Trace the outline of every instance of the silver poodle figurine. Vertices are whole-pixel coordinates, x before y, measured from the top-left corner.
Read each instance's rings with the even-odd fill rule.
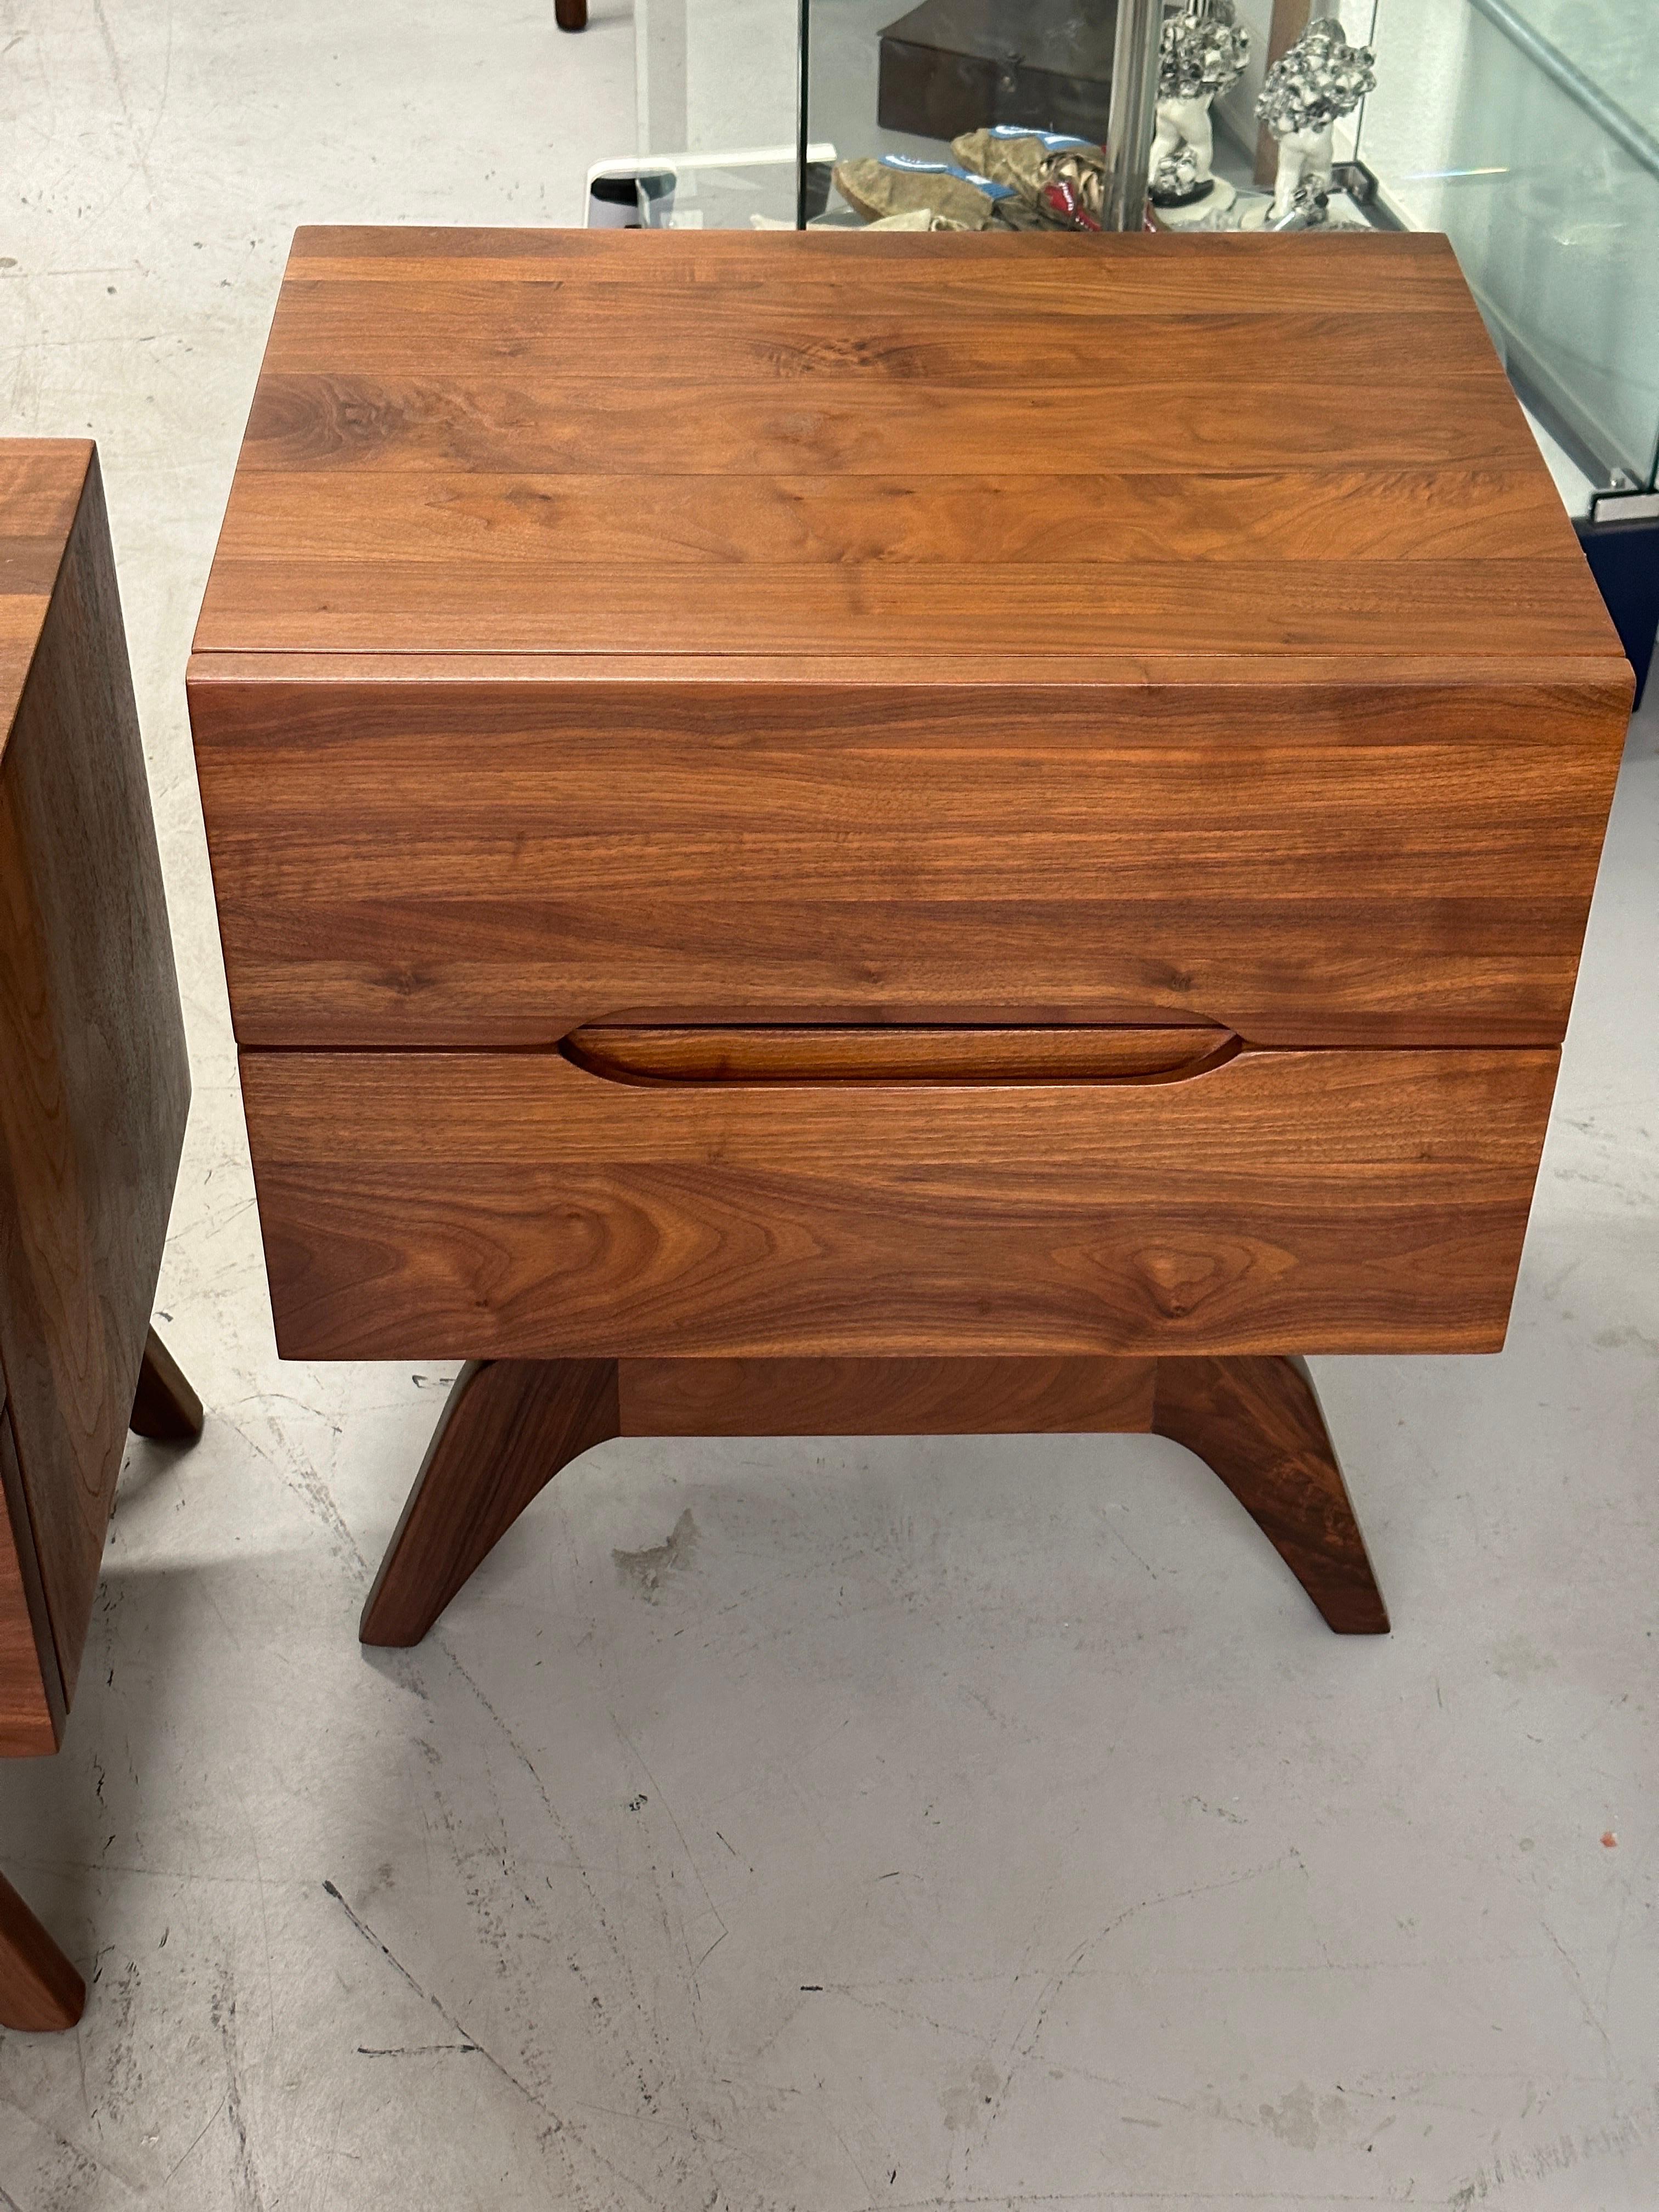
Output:
[[[1372,50],[1349,45],[1339,18],[1328,15],[1317,18],[1268,72],[1255,111],[1279,141],[1278,170],[1269,221],[1278,222],[1299,207],[1311,210],[1328,191],[1333,164],[1333,126],[1376,86]]]
[[[1161,30],[1155,135],[1151,150],[1149,176],[1154,205],[1185,205],[1206,197],[1212,189],[1212,129],[1210,109],[1214,98],[1237,82],[1249,61],[1249,33],[1237,23],[1234,0],[1188,0],[1182,12],[1164,21]]]

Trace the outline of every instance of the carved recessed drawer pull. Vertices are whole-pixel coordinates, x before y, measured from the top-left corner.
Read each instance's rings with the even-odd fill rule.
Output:
[[[586,1026],[565,1037],[559,1049],[585,1071],[616,1082],[746,1085],[919,1082],[938,1084],[1096,1083],[1165,1080],[1187,1077],[1220,1065],[1242,1048],[1234,1032],[1217,1026],[1141,1027],[1115,1025],[1033,1027],[849,1026],[806,1025]]]

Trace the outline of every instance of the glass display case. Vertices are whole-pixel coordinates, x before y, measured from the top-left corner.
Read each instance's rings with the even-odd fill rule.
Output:
[[[794,227],[802,212],[801,68],[805,21],[801,0],[634,0],[636,144],[589,171],[588,222],[657,228]]]
[[[590,178],[590,220],[690,228],[864,223],[908,216],[914,223],[928,206],[928,179],[948,201],[964,172],[989,184],[984,210],[1002,223],[1018,216],[1021,190],[962,161],[951,143],[975,131],[1052,137],[1054,153],[1084,152],[1097,171],[1109,118],[1116,0],[635,0],[640,154],[599,164]],[[878,197],[849,201],[836,182],[836,168],[875,164],[867,183]],[[949,227],[978,227],[979,207],[958,188]]]
[[[1377,182],[1379,203],[1407,228],[1443,231],[1450,238],[1516,387],[1560,448],[1558,476],[1581,514],[1601,516],[1654,491],[1659,464],[1659,14],[1650,0],[1378,0],[1374,32],[1379,84],[1363,110],[1356,150]]]
[[[1116,6],[1112,0],[809,0],[803,90],[811,134],[834,140],[846,159],[896,155],[928,163],[944,159],[951,141],[983,129],[1019,127],[1103,144],[1108,131]]]
[[[1379,83],[1360,114],[1355,149],[1388,219],[1449,235],[1510,377],[1527,408],[1626,650],[1644,684],[1659,624],[1659,15],[1653,0],[1376,0],[1373,31]]]

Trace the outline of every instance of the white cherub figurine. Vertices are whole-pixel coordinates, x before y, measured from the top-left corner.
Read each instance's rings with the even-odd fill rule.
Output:
[[[1187,0],[1182,13],[1164,22],[1160,37],[1156,131],[1150,157],[1149,177],[1154,205],[1182,205],[1206,197],[1212,188],[1212,128],[1210,111],[1213,99],[1237,82],[1249,59],[1249,34],[1237,21],[1234,0]]]
[[[1348,45],[1340,19],[1328,15],[1316,19],[1269,71],[1256,105],[1256,112],[1279,141],[1279,162],[1270,221],[1279,221],[1300,206],[1310,210],[1328,191],[1333,165],[1333,127],[1337,119],[1352,111],[1376,82],[1372,50]]]

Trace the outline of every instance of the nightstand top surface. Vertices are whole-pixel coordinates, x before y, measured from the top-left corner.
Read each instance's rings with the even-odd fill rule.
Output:
[[[33,659],[80,501],[93,451],[91,440],[0,439],[0,753],[3,750]]]
[[[734,655],[883,669],[924,660],[940,680],[992,659],[1030,681],[1111,678],[1194,659],[1439,674],[1514,660],[1617,659],[1618,644],[1549,477],[1445,240],[1432,236],[1121,237],[311,228],[295,236],[196,640],[203,653],[541,655],[648,675]]]

